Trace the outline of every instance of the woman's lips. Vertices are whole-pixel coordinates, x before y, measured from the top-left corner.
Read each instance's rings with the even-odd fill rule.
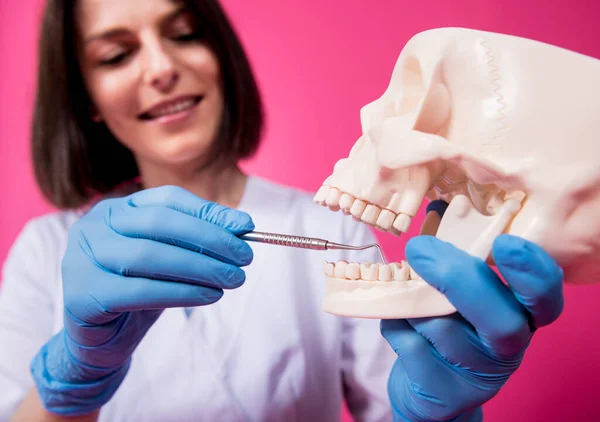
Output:
[[[204,98],[201,96],[187,96],[185,97],[181,97],[158,104],[139,116],[140,119],[150,121],[155,121],[161,123],[166,123],[180,120],[189,116],[193,110],[200,102]]]

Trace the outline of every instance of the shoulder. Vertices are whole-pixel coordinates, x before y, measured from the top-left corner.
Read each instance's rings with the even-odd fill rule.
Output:
[[[74,212],[57,212],[36,217],[26,223],[10,248],[7,256],[2,266],[1,285],[2,294],[9,298],[26,296],[33,301],[39,293],[48,300],[55,300],[60,295],[60,273],[62,258],[67,245],[69,227],[80,217]]]
[[[30,219],[23,227],[17,238],[11,247],[5,264],[9,267],[12,262],[16,261],[20,263],[29,262],[35,262],[36,266],[48,269],[52,262],[59,262],[66,246],[68,235],[68,231],[72,224],[80,218],[80,213],[73,211],[61,211],[47,214]]]
[[[39,241],[39,243],[52,245],[66,240],[70,227],[80,218],[82,214],[76,211],[60,211],[47,214],[33,218],[26,223],[21,233],[21,237]]]
[[[134,193],[140,189],[139,185],[134,183],[126,183],[110,192],[95,198],[80,209],[59,211],[46,214],[33,218],[26,223],[21,232],[20,238],[35,240],[40,244],[54,247],[58,245],[65,244],[68,238],[68,233],[72,225],[82,218],[85,214],[102,200],[121,197]]]

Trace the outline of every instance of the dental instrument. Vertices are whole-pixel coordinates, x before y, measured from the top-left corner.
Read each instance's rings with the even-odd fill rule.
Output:
[[[377,250],[384,265],[386,263],[385,258],[379,245],[375,243],[359,246],[348,245],[329,241],[324,239],[291,235],[253,231],[238,237],[243,240],[292,247],[305,249],[320,250],[362,250],[375,247]]]

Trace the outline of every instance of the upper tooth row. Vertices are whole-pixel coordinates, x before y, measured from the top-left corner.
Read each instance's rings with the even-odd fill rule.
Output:
[[[373,281],[404,281],[418,279],[419,277],[405,260],[400,263],[383,264],[375,263],[359,263],[343,261],[339,261],[335,263],[325,261],[323,264],[323,271],[329,277],[341,278],[343,279]]]
[[[185,100],[169,106],[167,106],[151,113],[152,116],[158,116],[175,113],[186,109],[190,107],[194,104],[194,100]]]
[[[338,189],[323,185],[319,190],[314,197],[314,202],[330,208],[335,211],[340,210],[347,214],[351,214],[357,219],[380,230],[396,233],[408,231],[412,219],[409,215],[402,213],[397,214],[388,209],[382,209],[378,206],[356,198],[349,194],[343,193]]]

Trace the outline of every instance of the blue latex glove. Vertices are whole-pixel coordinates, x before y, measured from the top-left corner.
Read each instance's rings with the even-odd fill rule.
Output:
[[[389,395],[398,421],[482,421],[481,405],[493,397],[519,367],[535,330],[556,320],[563,310],[563,272],[553,259],[537,245],[515,236],[501,235],[494,241],[492,254],[498,269],[508,285],[503,284],[501,280],[484,261],[432,236],[418,236],[407,242],[406,253],[407,261],[421,277],[445,295],[459,312],[448,316],[405,320],[383,320],[381,324],[382,333],[399,357],[392,370],[388,385]]]
[[[126,375],[133,351],[165,308],[201,306],[216,302],[223,296],[223,289],[237,288],[245,282],[245,272],[240,268],[252,262],[253,254],[249,245],[235,236],[255,229],[252,220],[247,214],[203,200],[181,188],[168,186],[138,192],[125,198],[109,199],[101,202],[71,228],[67,248],[62,265],[64,297],[64,328],[43,347],[33,360],[31,368],[43,405],[51,412],[71,416],[91,413],[109,401]]]

